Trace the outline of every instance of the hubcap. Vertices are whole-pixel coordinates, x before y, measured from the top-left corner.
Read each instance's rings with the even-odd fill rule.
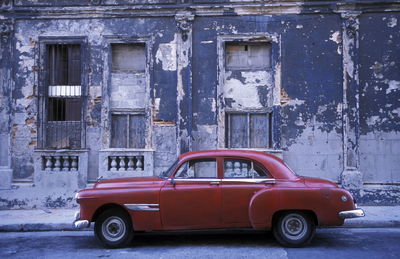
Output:
[[[289,214],[287,215],[283,218],[281,227],[282,229],[282,233],[288,238],[292,240],[298,240],[304,237],[306,234],[308,230],[308,226],[306,221],[303,216],[293,213],[294,214]]]
[[[125,235],[126,231],[126,227],[124,222],[121,218],[116,216],[113,216],[108,218],[103,222],[102,227],[102,234],[106,240],[114,242],[119,240]]]

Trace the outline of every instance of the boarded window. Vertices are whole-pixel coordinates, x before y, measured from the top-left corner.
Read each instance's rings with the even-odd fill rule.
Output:
[[[227,148],[272,148],[272,113],[237,113],[227,113],[225,117],[226,118],[225,127],[225,142]]]
[[[116,73],[127,72],[144,72],[146,67],[145,44],[112,44],[112,72]]]
[[[42,122],[44,147],[57,149],[66,148],[81,148],[81,133],[83,128],[82,115],[82,91],[81,76],[82,72],[81,49],[81,44],[48,44],[46,47],[46,79],[47,83],[45,88],[45,109],[42,116],[46,118]]]
[[[110,146],[113,148],[145,148],[145,138],[146,120],[144,114],[112,114],[111,135],[111,142]]]
[[[231,43],[226,43],[225,55],[226,59],[225,63],[227,69],[235,70],[250,69],[263,69],[271,67],[271,44],[266,42],[264,43],[233,43],[229,42]]]

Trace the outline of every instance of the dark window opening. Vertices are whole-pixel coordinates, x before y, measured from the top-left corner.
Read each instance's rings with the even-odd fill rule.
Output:
[[[43,117],[42,121],[41,146],[46,148],[59,149],[73,149],[82,147],[83,130],[82,111],[83,102],[81,78],[82,71],[81,48],[81,44],[47,44],[45,57],[46,63],[46,84],[42,91],[44,110],[41,111]]]
[[[79,44],[53,44],[47,46],[48,58],[49,85],[81,85],[81,52]]]
[[[49,98],[48,103],[48,121],[80,121],[81,119],[81,99],[77,98]]]

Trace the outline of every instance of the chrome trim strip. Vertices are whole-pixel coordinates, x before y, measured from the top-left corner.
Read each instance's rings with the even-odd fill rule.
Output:
[[[212,178],[174,178],[173,181],[178,182],[218,182],[222,181],[220,179]],[[172,179],[170,178],[167,180],[171,181]]]
[[[138,211],[159,211],[159,204],[124,204],[129,210]]]
[[[221,182],[229,182],[248,183],[269,183],[273,184],[276,183],[275,179],[271,178],[228,178],[223,179],[207,178],[174,178],[173,181],[178,182],[214,182],[212,183]],[[171,177],[167,180],[172,181]]]
[[[75,220],[73,224],[74,228],[79,229],[85,228],[90,226],[90,222],[87,220],[77,220],[76,222]]]
[[[343,211],[339,212],[339,217],[342,219],[353,218],[360,217],[364,217],[365,215],[364,211],[361,209],[354,209],[356,210]]]
[[[231,179],[222,179],[222,182],[230,182],[247,183],[269,183],[273,184],[276,183],[275,179],[271,178],[237,178],[233,178]]]

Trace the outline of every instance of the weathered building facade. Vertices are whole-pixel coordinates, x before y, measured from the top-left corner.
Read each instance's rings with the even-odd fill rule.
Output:
[[[343,1],[241,0],[91,0],[69,1],[37,0],[2,0],[0,7],[0,208],[72,207],[74,192],[91,184],[100,176],[104,178],[155,175],[168,168],[180,153],[202,149],[241,148],[259,150],[279,155],[297,174],[330,179],[352,190],[361,204],[400,204],[400,1],[349,0]]]

